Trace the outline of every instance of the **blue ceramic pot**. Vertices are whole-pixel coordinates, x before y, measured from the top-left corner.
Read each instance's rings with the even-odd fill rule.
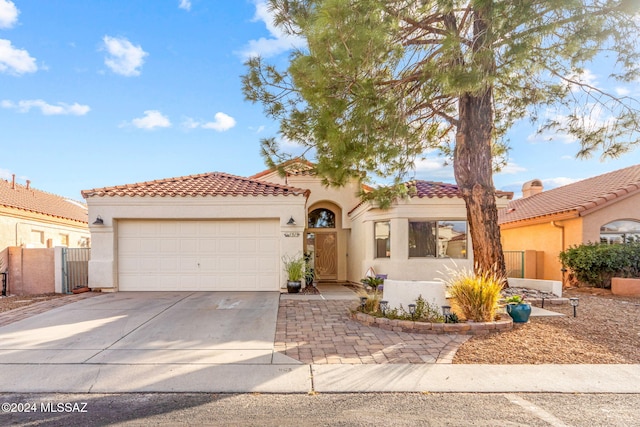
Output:
[[[512,318],[514,323],[524,323],[528,322],[531,312],[531,305],[527,303],[521,304],[509,304],[506,306],[507,312]]]

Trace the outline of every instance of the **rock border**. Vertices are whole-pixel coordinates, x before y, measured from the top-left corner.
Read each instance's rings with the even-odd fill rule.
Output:
[[[471,335],[485,335],[494,332],[505,332],[513,329],[514,325],[512,319],[507,315],[508,319],[503,319],[492,322],[475,322],[453,323],[430,323],[405,320],[390,319],[382,317],[377,317],[361,312],[357,311],[351,314],[353,319],[365,325],[377,327],[381,329],[397,332],[402,332],[424,334],[448,334]]]

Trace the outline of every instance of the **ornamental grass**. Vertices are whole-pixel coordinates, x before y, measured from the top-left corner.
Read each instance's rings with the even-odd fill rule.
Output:
[[[450,277],[446,281],[448,293],[453,301],[453,304],[464,318],[477,322],[487,322],[495,320],[500,301],[502,297],[501,291],[503,287],[504,279],[492,272],[484,272],[477,274],[467,270],[462,270],[458,271],[450,271]]]

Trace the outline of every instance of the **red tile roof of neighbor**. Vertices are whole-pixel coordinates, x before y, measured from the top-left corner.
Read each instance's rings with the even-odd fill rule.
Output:
[[[83,203],[64,198],[60,196],[35,189],[16,183],[0,179],[0,206],[8,207],[58,218],[66,219],[84,223],[88,222],[87,208]]]
[[[532,196],[511,201],[506,208],[499,212],[499,223],[503,224],[558,214],[571,213],[576,216],[585,214],[590,210],[616,200],[617,199],[640,191],[640,165],[636,165],[597,176],[543,192]]]
[[[425,198],[424,197],[432,198],[436,197],[439,198],[448,197],[446,198],[460,197],[459,187],[455,184],[439,182],[419,180],[407,182],[411,197]],[[497,190],[494,192],[498,198],[502,197],[511,198],[514,193]]]
[[[93,189],[82,191],[82,197],[87,198],[97,196],[127,196],[174,197],[179,196],[183,197],[192,196],[286,196],[291,195],[296,196],[301,195],[308,196],[308,190],[260,181],[218,172],[208,173],[163,179],[138,183]]]

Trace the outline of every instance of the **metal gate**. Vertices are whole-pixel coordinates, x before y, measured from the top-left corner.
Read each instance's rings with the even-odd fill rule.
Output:
[[[90,259],[90,248],[62,248],[62,293],[71,293],[72,290],[76,288],[88,286],[88,263]]]
[[[524,251],[504,251],[505,262],[507,274],[507,277],[516,278],[524,278]]]

